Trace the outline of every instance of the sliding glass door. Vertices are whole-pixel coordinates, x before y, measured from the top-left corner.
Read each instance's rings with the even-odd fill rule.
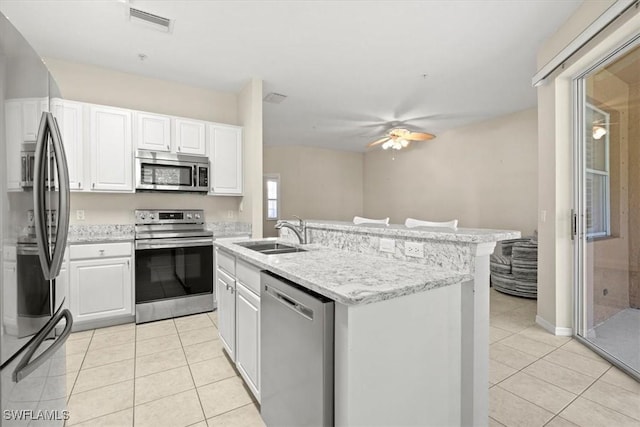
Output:
[[[577,113],[575,162],[576,262],[576,334],[582,341],[629,373],[640,378],[640,44],[636,41],[627,45],[576,79]]]

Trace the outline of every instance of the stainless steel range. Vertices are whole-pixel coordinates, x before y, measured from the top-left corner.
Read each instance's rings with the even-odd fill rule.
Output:
[[[136,307],[136,323],[140,323],[210,311],[214,309],[213,282],[213,232],[206,230],[203,210],[136,210],[135,245],[136,268],[135,273]]]

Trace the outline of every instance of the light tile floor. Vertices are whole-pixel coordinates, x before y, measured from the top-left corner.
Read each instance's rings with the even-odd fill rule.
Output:
[[[216,327],[216,312],[138,325],[130,324],[75,333],[71,335],[67,343],[67,381],[69,418],[67,426],[149,427],[213,426],[218,427],[263,426],[256,404],[221,348]]]
[[[640,384],[572,338],[553,336],[535,324],[536,301],[505,295],[491,289],[490,343],[490,426],[496,426],[605,427],[640,426]]]
[[[71,419],[66,424],[72,426],[152,426],[243,427],[264,426],[255,402],[222,350],[217,336],[216,312],[140,325],[129,324],[71,334],[67,346],[67,379]],[[585,427],[640,426],[640,385],[570,337],[554,337],[535,324],[536,302],[502,294],[491,290],[490,405],[490,426],[581,426]]]

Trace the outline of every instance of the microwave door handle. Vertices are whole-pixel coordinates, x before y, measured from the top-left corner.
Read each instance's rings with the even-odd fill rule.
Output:
[[[52,139],[52,143],[56,165],[58,180],[58,186],[59,202],[55,245],[52,257],[49,281],[53,279],[59,274],[62,265],[68,237],[69,222],[70,216],[70,188],[68,166],[57,121],[51,113],[46,113],[48,118],[49,126]]]
[[[40,262],[45,280],[50,280],[51,260],[49,249],[49,243],[47,237],[47,216],[45,200],[47,190],[46,175],[46,167],[48,162],[47,149],[49,134],[48,121],[46,112],[44,112],[41,119],[37,137],[35,153],[35,165],[33,173],[34,222],[36,234],[36,240]]]

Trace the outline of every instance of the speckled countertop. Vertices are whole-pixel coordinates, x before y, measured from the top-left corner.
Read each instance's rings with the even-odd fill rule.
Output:
[[[340,221],[306,220],[307,228],[320,229],[341,231],[374,235],[378,235],[391,238],[396,237],[402,237],[413,238],[418,240],[422,239],[459,242],[466,243],[478,243],[493,242],[520,237],[521,232],[512,230],[475,229],[467,228],[460,228],[453,230],[445,228],[427,227],[422,227],[408,228],[404,225],[392,224],[388,226],[377,224],[368,224],[354,225],[352,222]],[[289,221],[296,225],[298,221]]]
[[[68,243],[72,244],[91,243],[104,243],[128,241],[133,243],[134,237],[134,226],[130,224],[108,224],[86,225],[78,225],[72,224],[69,228],[69,232]]]
[[[471,275],[438,269],[415,263],[411,263],[322,247],[317,245],[305,245],[306,252],[272,255],[265,255],[227,241],[216,241],[215,245],[259,267],[270,271],[329,298],[346,305],[368,304],[450,285],[473,279]],[[261,239],[258,241],[274,241],[274,239]]]
[[[72,224],[69,228],[69,235],[68,242],[71,244],[96,243],[104,243],[128,241],[133,242],[135,235],[134,224]],[[206,223],[206,228],[213,232],[213,238],[224,238],[228,237],[237,238],[251,236],[251,229],[250,224],[229,222]]]

